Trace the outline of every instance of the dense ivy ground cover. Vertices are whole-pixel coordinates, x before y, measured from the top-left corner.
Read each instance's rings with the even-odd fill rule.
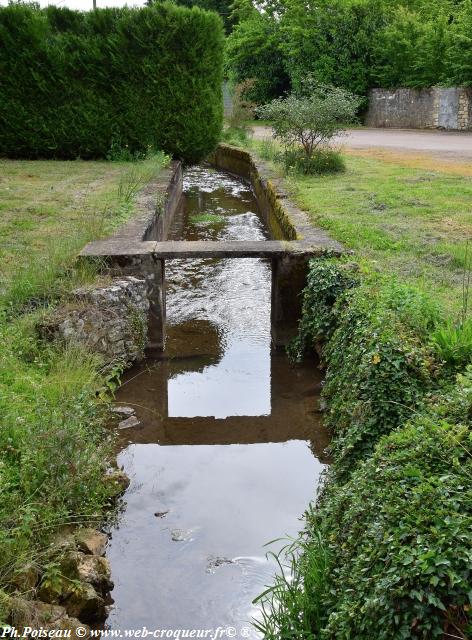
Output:
[[[35,4],[14,3],[0,9],[0,155],[19,158],[97,158],[125,150],[131,154],[146,154],[150,148],[161,150],[189,162],[199,161],[218,143],[222,122],[222,71],[223,29],[221,19],[214,13],[195,8],[179,7],[171,3],[162,3],[139,9],[101,9],[90,12],[80,12],[52,6],[42,10]]]
[[[298,542],[303,554],[294,566],[295,578],[266,596],[266,638],[387,639],[466,637],[471,633],[472,523],[472,435],[472,365],[463,373],[456,373],[442,361],[429,335],[443,320],[439,309],[415,289],[372,273],[362,273],[351,265],[323,259],[313,262],[304,301],[304,313],[298,340],[292,346],[292,356],[300,357],[306,348],[318,346],[327,374],[323,394],[328,406],[326,422],[333,432],[333,462],[316,503],[306,514],[306,528]]]

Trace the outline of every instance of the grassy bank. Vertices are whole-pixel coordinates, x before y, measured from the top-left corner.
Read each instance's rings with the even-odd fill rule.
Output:
[[[462,304],[463,269],[468,269],[472,260],[472,247],[468,248],[468,241],[472,236],[472,176],[446,172],[444,164],[437,162],[441,169],[436,171],[416,166],[409,166],[408,158],[396,156],[383,158],[346,155],[346,169],[343,173],[315,176],[290,176],[288,182],[293,198],[299,206],[308,212],[314,224],[327,229],[333,237],[355,251],[358,258],[364,258],[371,268],[386,274],[396,274],[401,279],[434,296],[450,312],[457,313]],[[274,149],[269,142],[253,141],[252,146],[257,152],[270,159]],[[435,159],[429,159],[428,166],[432,167]]]
[[[318,497],[305,515],[305,528],[280,559],[285,568],[259,602],[264,606],[259,628],[269,639],[380,640],[467,638],[471,636],[472,522],[472,341],[468,287],[470,262],[467,238],[471,236],[471,177],[405,166],[376,158],[349,156],[343,174],[306,177],[293,175],[288,178],[293,198],[308,212],[314,222],[356,252],[345,260],[318,259],[312,262],[298,338],[290,347],[292,358],[301,359],[307,350],[319,350],[326,374],[322,395],[326,407],[324,419],[332,434],[332,464]],[[268,160],[271,156],[270,145],[253,143]]]
[[[110,444],[102,425],[106,404],[97,398],[97,391],[106,389],[106,382],[101,373],[100,362],[94,355],[72,347],[60,348],[40,341],[35,330],[36,323],[45,310],[58,303],[71,288],[94,277],[95,273],[76,269],[75,255],[87,241],[105,235],[131,215],[137,191],[167,162],[165,156],[155,156],[139,163],[11,161],[0,161],[0,212],[1,246],[0,339],[3,346],[0,357],[0,591],[18,591],[33,596],[29,576],[40,573],[46,581],[55,570],[48,554],[48,542],[65,523],[99,523],[114,491],[103,482]],[[0,597],[0,621],[7,616]]]
[[[470,581],[472,577],[472,434],[472,364],[463,369],[443,359],[431,335],[443,321],[436,305],[420,291],[393,279],[354,270],[352,264],[320,259],[313,262],[304,300],[304,312],[298,341],[292,346],[292,356],[301,358],[306,349],[321,348],[326,375],[322,394],[328,408],[323,419],[331,431],[333,463],[327,475],[320,495],[305,516],[305,529],[288,555],[290,579],[279,576],[273,589],[262,599],[265,612],[261,626],[266,638],[287,638],[387,640],[446,638],[468,638],[472,630]]]

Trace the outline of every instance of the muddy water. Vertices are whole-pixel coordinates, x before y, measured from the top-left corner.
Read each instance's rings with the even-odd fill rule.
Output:
[[[233,626],[238,637],[258,637],[248,623],[257,612],[250,601],[270,582],[276,567],[265,556],[268,540],[298,533],[301,516],[314,494],[325,461],[322,453],[328,442],[316,409],[320,380],[313,362],[293,369],[282,352],[271,351],[270,326],[271,267],[267,261],[255,259],[172,261],[166,264],[168,329],[167,348],[161,359],[130,371],[118,395],[118,402],[135,407],[141,426],[121,431],[118,460],[132,480],[125,497],[125,508],[113,533],[108,553],[114,578],[113,605],[107,624],[113,629],[205,629]],[[267,236],[250,189],[233,177],[199,166],[186,172],[184,203],[170,234],[175,239],[238,240],[264,240]]]

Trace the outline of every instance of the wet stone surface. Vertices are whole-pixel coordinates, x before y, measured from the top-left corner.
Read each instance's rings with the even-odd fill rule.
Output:
[[[251,603],[270,581],[276,567],[266,556],[268,540],[298,533],[301,516],[316,492],[316,485],[327,461],[324,450],[328,442],[317,407],[321,379],[313,362],[292,368],[284,353],[271,350],[270,321],[271,264],[267,261],[252,258],[223,260],[209,259],[169,261],[166,265],[168,338],[166,350],[162,357],[130,371],[116,397],[118,404],[135,408],[135,416],[141,423],[140,428],[119,430],[120,448],[117,462],[132,479],[124,497],[125,507],[112,534],[107,553],[112,569],[114,603],[106,625],[113,629],[139,628],[196,629],[230,625],[240,631],[258,613]],[[169,237],[182,240],[264,240],[268,235],[258,215],[253,195],[247,186],[228,175],[197,166],[185,172],[185,200]]]

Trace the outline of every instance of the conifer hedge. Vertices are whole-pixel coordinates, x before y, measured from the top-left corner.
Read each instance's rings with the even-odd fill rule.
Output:
[[[21,158],[88,158],[105,157],[111,148],[124,147],[132,153],[145,151],[151,145],[188,162],[197,161],[212,149],[218,140],[222,123],[222,70],[223,30],[221,20],[217,14],[196,8],[188,9],[168,2],[141,9],[102,9],[89,12],[79,12],[51,6],[43,10],[34,5],[14,4],[0,9],[0,155]]]

